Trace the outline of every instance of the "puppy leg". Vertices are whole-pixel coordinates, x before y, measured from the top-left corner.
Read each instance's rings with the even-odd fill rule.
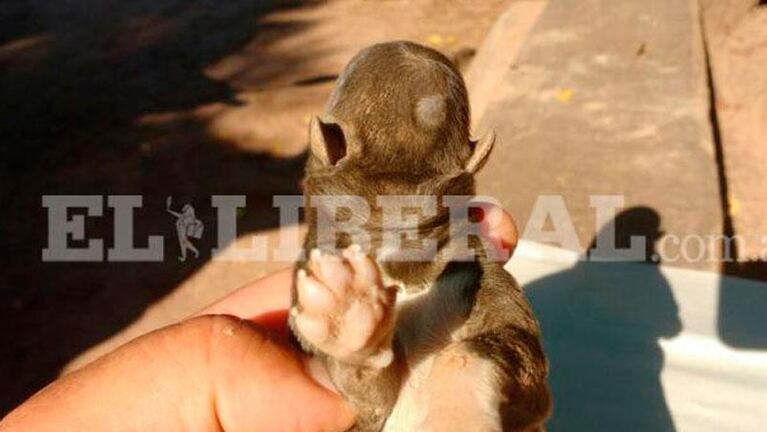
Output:
[[[358,411],[358,422],[355,430],[379,430],[395,401],[400,383],[392,343],[394,331],[396,290],[383,285],[378,267],[372,259],[361,252],[358,247],[353,246],[344,251],[343,258],[315,251],[311,252],[308,267],[310,274],[300,269],[297,278],[297,297],[295,306],[291,310],[291,324],[296,334],[307,349],[316,353],[323,359],[332,381]]]
[[[548,366],[538,335],[514,325],[506,325],[472,337],[462,342],[473,355],[490,362],[494,365],[495,387],[500,396],[498,410],[503,431],[536,431],[543,430],[543,426],[551,411],[551,398],[547,382]]]

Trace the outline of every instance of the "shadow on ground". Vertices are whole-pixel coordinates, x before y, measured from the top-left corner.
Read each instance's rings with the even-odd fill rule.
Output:
[[[741,284],[728,284],[723,282],[720,286],[718,305],[718,325],[719,335],[723,342],[736,348],[745,349],[767,349],[767,289],[763,283],[743,280]],[[737,243],[732,242],[730,250],[732,254],[732,261],[722,262],[722,274],[763,281],[767,281],[767,262],[759,260],[738,261]]]
[[[4,1],[0,29],[0,110],[1,162],[0,187],[0,230],[6,246],[0,254],[4,266],[0,272],[0,349],[1,415],[55,377],[62,366],[74,356],[133,322],[147,306],[170,292],[208,260],[216,232],[208,232],[200,245],[202,258],[179,263],[173,216],[165,212],[166,197],[173,196],[176,209],[190,203],[197,209],[197,217],[214,230],[211,194],[248,195],[248,210],[239,227],[240,233],[277,226],[278,214],[272,207],[272,195],[298,193],[305,155],[283,159],[235,150],[207,134],[204,122],[191,115],[174,119],[172,128],[163,123],[143,124],[137,120],[150,113],[189,112],[207,104],[237,105],[234,91],[224,82],[212,81],[202,72],[206,66],[236,50],[271,26],[258,20],[273,8],[293,6],[287,2],[247,1],[171,0],[46,2],[15,0]],[[137,247],[145,247],[147,235],[165,235],[165,263],[42,263],[41,250],[47,245],[47,215],[40,203],[44,194],[142,194],[144,207],[135,211]],[[102,218],[87,218],[86,233],[91,238],[103,238],[105,249],[112,245],[112,212],[106,207]],[[308,24],[282,23],[282,35]],[[271,59],[287,66],[295,59]],[[72,241],[72,246],[83,246],[83,242]]]
[[[545,348],[550,364],[550,383],[554,398],[554,413],[546,429],[553,431],[633,430],[674,431],[674,425],[664,395],[660,379],[664,358],[658,339],[675,337],[681,330],[678,308],[667,282],[652,259],[655,241],[660,237],[660,217],[653,209],[635,206],[620,213],[615,220],[617,248],[628,248],[631,235],[646,238],[646,264],[592,260],[602,256],[580,261],[571,269],[529,283],[524,288],[542,327]]]

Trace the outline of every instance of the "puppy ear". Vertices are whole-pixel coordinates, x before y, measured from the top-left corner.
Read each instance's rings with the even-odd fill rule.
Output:
[[[313,116],[310,123],[309,140],[310,138],[310,152],[315,156],[326,166],[335,166],[339,161],[347,155],[347,142],[343,131],[340,125],[333,123],[327,123],[320,120],[317,116]]]
[[[490,131],[478,141],[470,141],[472,149],[472,154],[466,165],[465,170],[470,173],[475,173],[481,169],[484,165],[492,149],[495,142],[495,132]]]

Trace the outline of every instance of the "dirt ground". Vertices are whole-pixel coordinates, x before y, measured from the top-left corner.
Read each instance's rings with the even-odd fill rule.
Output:
[[[507,1],[404,0],[307,2],[138,0],[134,2],[82,0],[55,2],[6,0],[0,24],[0,109],[3,144],[0,155],[0,196],[4,210],[0,215],[4,244],[0,274],[0,383],[0,413],[4,413],[53,378],[75,357],[95,346],[90,355],[108,349],[97,344],[117,334],[120,341],[161,323],[182,317],[245,282],[287,263],[242,264],[211,261],[210,250],[216,240],[212,232],[200,242],[201,258],[178,262],[173,218],[165,212],[165,197],[172,196],[177,207],[190,202],[201,220],[213,226],[214,214],[209,201],[212,194],[246,194],[248,209],[240,215],[238,228],[243,242],[257,232],[275,238],[278,214],[272,207],[273,194],[297,194],[304,160],[308,115],[319,112],[336,76],[355,51],[378,40],[408,39],[424,43],[461,58],[477,45]],[[164,234],[166,260],[161,263],[42,263],[40,254],[47,241],[47,214],[40,201],[43,194],[142,194],[144,206],[136,211],[136,238]],[[103,218],[87,218],[86,231],[91,238],[104,238],[106,248],[112,244],[112,211],[105,207]]]

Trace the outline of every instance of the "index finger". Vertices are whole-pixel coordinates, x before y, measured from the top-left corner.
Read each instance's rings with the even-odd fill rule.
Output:
[[[293,268],[285,268],[248,284],[240,288],[198,312],[194,316],[214,314],[222,314],[231,315],[254,322],[262,326],[270,329],[281,335],[286,335],[287,311],[290,307],[291,297],[291,289],[293,282]]]

